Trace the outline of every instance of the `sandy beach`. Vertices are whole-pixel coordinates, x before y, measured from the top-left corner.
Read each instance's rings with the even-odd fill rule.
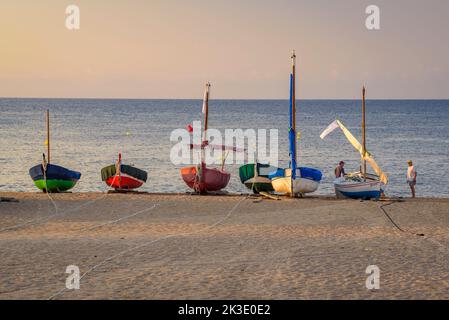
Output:
[[[0,202],[0,299],[294,299],[449,299],[449,199],[421,199],[392,202],[337,200],[326,197],[297,199],[283,198],[279,201],[242,196],[211,196],[136,194],[112,194],[90,193],[48,195],[36,193],[1,193],[0,197],[14,197],[18,202]],[[69,264],[78,266],[82,276],[79,290],[65,290],[66,268]],[[367,290],[365,283],[368,276],[365,272],[368,265],[377,265],[380,270],[380,290]]]

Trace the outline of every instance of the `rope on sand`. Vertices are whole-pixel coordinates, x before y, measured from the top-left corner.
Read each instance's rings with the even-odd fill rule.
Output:
[[[97,264],[88,269],[85,273],[82,274],[79,280],[80,281],[89,274],[94,271],[99,267],[119,257],[136,250],[143,248],[160,241],[165,240],[172,238],[179,237],[183,237],[203,232],[209,230],[226,221],[239,206],[242,202],[249,197],[244,197],[233,206],[225,216],[214,223],[204,228],[197,231],[190,232],[178,234],[174,234],[162,237],[158,239],[139,245],[133,247],[122,251],[114,255],[109,257]],[[49,297],[48,300],[52,300],[61,295],[68,289],[64,288]]]
[[[93,227],[88,227],[77,230],[79,232],[86,231],[91,231],[102,227],[107,225],[114,224],[119,222],[136,216],[141,214],[152,210],[156,208],[159,204],[154,204],[152,207],[141,210],[126,216],[122,217],[118,219],[109,221],[107,222],[92,226]]]
[[[107,197],[108,195],[107,190],[105,190],[100,197],[96,199],[88,201],[74,208],[67,210],[63,212],[59,212],[58,206],[54,200],[50,195],[48,191],[45,192],[47,196],[50,200],[52,204],[56,211],[52,214],[30,220],[13,226],[5,227],[0,229],[0,233],[7,231],[10,231],[18,229],[22,227],[31,226],[36,225],[40,223],[45,222],[52,218],[62,214],[67,213],[74,212],[86,206],[90,205]],[[46,182],[46,176],[44,170],[44,178]],[[115,176],[112,182],[114,182]]]
[[[396,228],[403,233],[407,233],[412,235],[414,236],[423,237],[427,240],[434,244],[438,245],[440,247],[449,254],[449,249],[443,244],[437,240],[432,238],[431,236],[426,236],[425,234],[421,233],[414,233],[410,231],[406,230],[405,230],[399,226],[399,224],[395,222],[385,209],[386,206],[389,206],[395,203],[399,202],[403,202],[403,200],[390,200],[392,201],[388,203],[381,206],[380,207],[380,208],[388,219],[393,225]]]
[[[83,207],[84,207],[101,200],[107,196],[107,194],[104,194],[100,197],[96,199],[92,200],[89,201],[74,208],[61,212],[59,210],[54,199],[48,194],[50,193],[46,193],[52,204],[55,209],[54,213],[46,216],[33,219],[16,225],[7,227],[0,229],[0,233],[2,232],[15,230],[23,227],[37,225],[37,224],[45,222],[54,217],[55,217],[64,213],[68,213],[76,211]]]
[[[381,205],[380,208],[382,210],[384,214],[387,218],[392,224],[392,225],[400,231],[402,232],[406,232],[395,222],[385,209],[385,207],[389,206],[397,202],[400,202],[400,200],[394,201],[393,199],[391,202]]]

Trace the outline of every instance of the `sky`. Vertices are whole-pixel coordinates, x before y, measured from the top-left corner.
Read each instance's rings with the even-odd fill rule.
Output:
[[[366,84],[370,99],[449,99],[449,0],[313,0],[38,0],[2,0],[0,4],[0,97],[97,98],[202,98],[205,81],[212,84],[211,98],[236,99],[288,99],[291,50],[295,49],[298,57],[298,72],[297,97],[305,99],[359,99],[362,85]],[[365,8],[371,4],[380,7],[380,30],[368,30],[365,25]],[[80,30],[66,29],[66,6],[76,4],[80,9]]]

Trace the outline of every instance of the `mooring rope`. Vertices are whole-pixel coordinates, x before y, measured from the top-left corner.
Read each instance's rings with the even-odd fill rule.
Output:
[[[386,204],[381,205],[380,208],[383,212],[384,214],[394,227],[398,229],[398,230],[402,232],[406,232],[395,222],[385,209],[385,207],[389,206],[396,203],[397,202],[401,201],[399,200],[395,201],[392,201]]]
[[[128,215],[122,217],[118,219],[109,221],[107,222],[92,226],[93,227],[88,227],[77,230],[75,230],[79,232],[86,231],[90,231],[103,227],[107,225],[114,224],[122,221],[136,216],[141,214],[152,210],[156,208],[159,204],[154,204],[152,207],[144,209]]]

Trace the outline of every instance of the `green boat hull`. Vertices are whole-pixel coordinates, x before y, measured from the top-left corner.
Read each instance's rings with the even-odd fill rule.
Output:
[[[76,184],[76,181],[68,180],[59,180],[54,179],[50,180],[38,180],[34,181],[35,186],[39,189],[43,191],[45,190],[46,191],[50,193],[64,192],[69,190],[73,188]]]
[[[245,185],[248,189],[252,190],[255,194],[257,194],[261,192],[273,192],[274,190],[271,183],[245,183]]]
[[[271,180],[269,179],[267,174],[261,174],[260,171],[262,169],[269,169],[270,167],[269,165],[257,163],[257,176],[255,170],[256,169],[254,164],[248,164],[244,165],[239,168],[239,174],[241,182],[250,190],[257,194],[261,192],[273,192],[274,190],[272,186]]]

